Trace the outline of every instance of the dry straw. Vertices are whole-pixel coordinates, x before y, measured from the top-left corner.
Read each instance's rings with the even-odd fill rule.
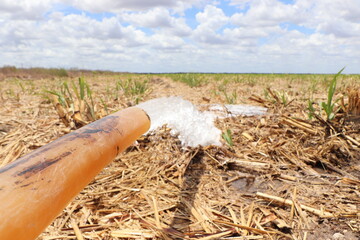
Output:
[[[234,147],[183,148],[176,137],[172,136],[166,126],[151,135],[143,137],[97,176],[95,180],[74,199],[57,219],[44,232],[38,239],[225,239],[307,239],[331,237],[334,233],[346,230],[348,239],[355,239],[359,236],[360,226],[359,208],[360,204],[359,129],[350,122],[335,120],[329,123],[320,119],[306,120],[305,106],[297,98],[285,107],[257,96],[251,96],[257,103],[270,108],[268,115],[261,117],[240,117],[218,120],[216,124],[222,130],[231,129]],[[0,122],[0,164],[4,165],[20,156],[61,136],[68,129],[61,123],[49,102],[34,100],[39,107],[18,123],[19,112],[27,110],[29,99],[24,98],[18,102],[6,100],[1,107],[2,115]],[[349,114],[359,114],[359,92],[349,95]],[[171,80],[152,81],[153,89],[161,88],[165,83],[173,87]],[[11,107],[15,109],[12,114],[5,111]]]

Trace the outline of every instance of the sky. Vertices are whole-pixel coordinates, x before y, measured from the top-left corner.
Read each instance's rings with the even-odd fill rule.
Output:
[[[138,72],[228,72],[251,73],[337,73],[342,67],[346,67],[344,73],[360,73],[360,0],[354,0],[128,0],[0,0],[0,66],[70,68]]]

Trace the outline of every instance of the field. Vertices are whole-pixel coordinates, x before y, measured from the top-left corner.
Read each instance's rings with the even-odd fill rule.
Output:
[[[38,239],[230,239],[360,239],[360,75],[323,75],[301,74],[209,74],[195,73],[161,74],[140,74],[54,69],[17,69],[13,67],[3,67],[0,71],[0,165],[5,165],[30,152],[80,127],[111,113],[150,99],[167,96],[180,96],[198,106],[218,103],[223,104],[247,104],[268,107],[267,115],[249,117],[242,116],[216,120],[216,126],[223,132],[222,147],[214,146],[190,148],[181,146],[180,141],[170,134],[170,130],[165,126],[151,135],[143,136],[104,170],[75,198]]]

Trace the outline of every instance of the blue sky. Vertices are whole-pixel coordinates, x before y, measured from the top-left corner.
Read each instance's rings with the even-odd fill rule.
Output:
[[[138,0],[134,1],[120,0],[95,1],[87,0],[47,0],[37,1],[20,0],[0,2],[0,65],[11,65],[27,67],[53,67],[78,68],[140,72],[221,72],[334,73],[346,65],[346,73],[360,73],[360,1],[356,0],[233,0]]]

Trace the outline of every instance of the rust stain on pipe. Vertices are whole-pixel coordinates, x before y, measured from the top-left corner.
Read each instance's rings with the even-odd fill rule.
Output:
[[[138,137],[150,128],[150,120],[146,113],[141,109],[133,107],[123,110],[108,116],[60,138],[38,149],[0,169],[0,239],[9,239],[26,240],[35,239],[82,189],[111,161],[121,152],[134,142]]]

